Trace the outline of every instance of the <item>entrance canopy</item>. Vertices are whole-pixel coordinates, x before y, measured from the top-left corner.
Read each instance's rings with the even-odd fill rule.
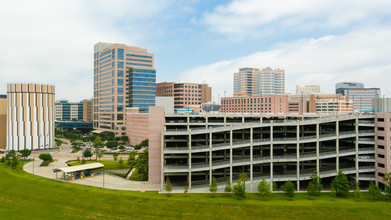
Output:
[[[59,168],[53,169],[54,172],[59,172],[61,171],[65,173],[72,173],[81,171],[97,169],[104,167],[104,165],[100,163],[89,163],[91,164],[86,164],[74,166],[69,167]]]

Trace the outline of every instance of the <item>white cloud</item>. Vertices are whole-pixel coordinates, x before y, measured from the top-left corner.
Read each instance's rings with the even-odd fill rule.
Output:
[[[391,1],[385,0],[375,0],[371,1],[361,0],[347,0],[343,1],[337,0],[293,0],[289,1],[283,0],[234,0],[227,4],[216,7],[210,12],[206,12],[201,19],[203,23],[209,26],[212,31],[228,35],[229,37],[242,39],[248,36],[259,36],[266,35],[270,36],[270,32],[276,34],[287,31],[310,30],[315,28],[320,29],[325,29],[342,28],[360,22],[368,22],[378,20],[380,17],[389,15],[391,11]]]
[[[85,98],[89,98],[93,95],[92,91],[93,65],[93,44],[101,41],[106,42],[117,42],[142,46],[140,42],[152,37],[151,33],[147,34],[150,30],[155,30],[154,23],[148,23],[149,19],[162,18],[161,13],[175,1],[170,0],[166,1],[156,0],[144,1],[112,0],[89,1],[69,0],[65,1],[55,0],[43,0],[29,1],[29,0],[0,1],[0,47],[2,51],[0,55],[0,93],[6,93],[6,82],[27,82],[56,84],[56,99],[64,98],[76,101]]]
[[[213,92],[216,99],[219,93],[221,97],[226,90],[228,95],[232,95],[233,81],[233,73],[238,71],[240,67],[252,67],[263,68],[269,66],[273,68],[281,68],[286,70],[286,84],[288,92],[294,92],[296,84],[309,83],[313,83],[320,84],[324,92],[333,93],[336,82],[346,80],[360,81],[364,82],[367,87],[381,87],[383,94],[391,95],[391,90],[388,85],[391,79],[391,57],[389,57],[391,33],[391,29],[371,29],[364,31],[353,31],[342,35],[326,36],[316,39],[303,39],[274,45],[271,50],[258,52],[250,55],[231,60],[228,60],[194,68],[183,72],[180,78],[185,78],[189,81],[207,81],[213,88]]]

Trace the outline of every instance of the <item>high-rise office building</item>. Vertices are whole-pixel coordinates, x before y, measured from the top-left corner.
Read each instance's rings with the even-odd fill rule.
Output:
[[[342,82],[336,83],[336,94],[342,94],[343,96],[347,96],[347,90],[350,89],[359,89],[364,88],[364,84],[362,83],[356,82],[352,82],[344,81],[346,82]]]
[[[92,122],[93,120],[93,100],[91,99],[84,99],[83,102],[83,119],[82,117],[83,122]]]
[[[17,151],[25,149],[35,150],[40,149],[47,149],[54,148],[54,124],[55,110],[54,106],[55,100],[55,87],[51,85],[29,84],[8,84],[7,87],[7,141],[6,139],[7,150],[15,150]]]
[[[376,98],[380,98],[381,96],[381,92],[379,88],[365,88],[363,83],[351,82],[341,82],[336,84],[336,94],[341,94],[348,97],[349,99],[353,101],[353,107],[354,111],[371,111],[372,109],[372,100]]]
[[[156,94],[158,96],[170,96],[174,97],[174,109],[181,109],[188,108],[194,110],[192,111],[201,112],[201,103],[206,103],[211,101],[211,87],[208,86],[208,84],[188,83],[165,82],[156,84],[156,89],[157,87]]]
[[[280,95],[285,93],[285,70],[275,69],[269,68],[269,67],[261,69],[246,67],[248,68],[240,68],[238,73],[234,73],[234,96],[251,95],[251,96],[262,95],[272,95],[270,94]]]
[[[125,117],[125,107],[138,107],[140,112],[148,112],[148,108],[155,105],[156,87],[156,71],[154,68],[154,54],[150,53],[145,49],[139,47],[129,46],[123,44],[97,43],[94,47],[94,113],[93,117],[95,129],[114,132],[117,136],[126,134]]]
[[[81,121],[83,118],[83,102],[68,102],[68,100],[60,100],[55,102],[55,120],[60,121]]]
[[[320,93],[320,85],[310,84],[299,84],[301,85],[296,85],[296,94],[302,94],[300,93],[309,94],[316,94]]]

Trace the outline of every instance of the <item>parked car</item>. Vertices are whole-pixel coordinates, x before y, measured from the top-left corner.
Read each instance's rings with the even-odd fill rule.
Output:
[[[4,150],[0,150],[0,154],[4,154],[6,152]]]

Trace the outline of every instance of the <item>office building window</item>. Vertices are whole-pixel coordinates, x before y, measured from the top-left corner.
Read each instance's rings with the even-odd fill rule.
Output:
[[[117,62],[117,68],[124,68],[124,62]]]

